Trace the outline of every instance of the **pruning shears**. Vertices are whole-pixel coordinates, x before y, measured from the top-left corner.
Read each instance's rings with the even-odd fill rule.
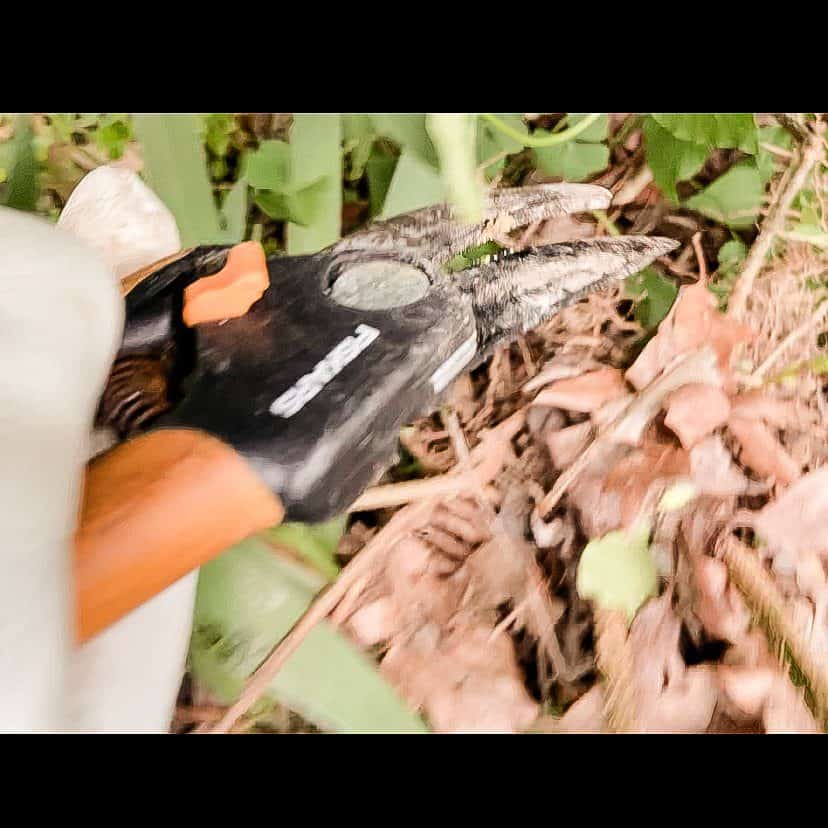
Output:
[[[581,297],[637,272],[677,245],[670,239],[641,236],[600,237],[574,240],[511,252],[449,275],[444,267],[456,256],[533,223],[609,207],[612,194],[595,185],[552,184],[490,191],[481,222],[469,226],[456,221],[447,205],[429,207],[373,224],[312,255],[264,257],[260,245],[250,242],[233,247],[196,247],[127,279],[125,332],[116,366],[140,356],[166,360],[168,409],[139,423],[141,432],[90,463],[77,546],[81,638],[88,638],[243,537],[286,519],[310,522],[325,520],[345,510],[389,465],[402,426],[433,409],[453,379],[487,357],[494,347],[539,324]]]

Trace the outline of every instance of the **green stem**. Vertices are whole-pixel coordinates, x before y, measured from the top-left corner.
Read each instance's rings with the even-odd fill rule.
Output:
[[[493,114],[485,113],[481,115],[500,131],[510,137],[528,147],[539,148],[550,147],[564,143],[574,138],[585,130],[601,117],[601,113],[591,114],[574,126],[559,133],[542,138],[538,138],[521,133]]]

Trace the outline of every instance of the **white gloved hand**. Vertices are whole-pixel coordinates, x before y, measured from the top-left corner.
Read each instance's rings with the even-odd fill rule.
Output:
[[[197,578],[195,571],[79,649],[72,646],[73,598],[70,563],[84,464],[93,451],[89,439],[94,413],[121,336],[124,310],[117,279],[181,249],[173,216],[131,170],[115,165],[94,170],[76,188],[55,228],[44,221],[15,211],[0,209],[0,454],[4,457],[0,479],[0,515],[5,529],[0,588],[0,731],[73,730],[104,732],[167,731],[184,668]]]

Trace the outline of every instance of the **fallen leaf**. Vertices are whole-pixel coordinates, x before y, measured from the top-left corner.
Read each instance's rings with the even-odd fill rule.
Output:
[[[800,468],[767,426],[759,420],[752,420],[737,416],[731,416],[728,421],[728,428],[742,448],[740,459],[742,463],[764,478],[773,478],[777,483],[788,485],[800,477]]]
[[[546,445],[553,464],[557,469],[564,469],[573,463],[578,456],[582,453],[589,443],[592,431],[592,426],[588,420],[578,424],[561,429],[548,431],[546,437]]]
[[[607,475],[604,486],[605,491],[619,493],[621,497],[622,526],[630,526],[638,518],[648,501],[648,497],[654,487],[666,488],[669,483],[679,478],[688,476],[690,471],[689,457],[684,450],[673,445],[654,442],[648,442],[640,449],[635,449],[613,467]]]
[[[828,557],[828,533],[826,529],[826,516],[828,512],[828,466],[824,466],[805,475],[786,489],[758,513],[753,522],[754,529],[772,553],[784,553],[796,558],[809,552]]]
[[[741,640],[749,628],[751,619],[750,614],[736,587],[730,583],[726,565],[721,561],[705,555],[694,555],[692,560],[693,578],[696,589],[696,594],[693,609],[709,635],[718,639],[735,643]]]
[[[751,483],[734,463],[731,455],[718,435],[711,435],[694,446],[690,452],[690,463],[691,475],[694,483],[701,493],[717,497],[726,497],[747,493]]]
[[[681,288],[677,299],[667,316],[660,325],[656,336],[651,339],[624,377],[637,389],[645,388],[669,365],[676,356],[709,344],[715,351],[719,366],[725,379],[729,380],[729,361],[733,349],[738,343],[750,341],[753,337],[753,331],[717,310],[716,299],[703,281]]]
[[[627,388],[620,370],[613,368],[602,368],[576,377],[561,379],[551,384],[539,393],[532,404],[546,405],[572,411],[587,413],[594,411],[607,402],[626,393]]]
[[[750,391],[734,396],[731,401],[731,415],[751,420],[761,420],[777,428],[782,429],[798,427],[802,428],[810,425],[811,418],[805,410],[793,400],[784,400],[772,397],[760,391]]]
[[[604,691],[602,685],[597,684],[572,704],[556,724],[555,733],[590,733],[595,734],[605,732],[604,699]]]
[[[642,523],[629,530],[618,530],[589,542],[582,553],[577,572],[577,593],[583,598],[593,600],[600,610],[622,610],[631,622],[642,603],[657,593],[657,573],[649,548],[650,526],[646,523]]]
[[[683,386],[669,396],[665,405],[667,411],[664,422],[678,437],[683,447],[688,450],[727,421],[730,411],[730,403],[726,394],[716,386],[697,383],[691,383]]]

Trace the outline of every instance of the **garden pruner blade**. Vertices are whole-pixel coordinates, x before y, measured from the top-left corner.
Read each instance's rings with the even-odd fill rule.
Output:
[[[188,329],[180,324],[181,291],[196,279],[221,267],[227,249],[198,248],[140,282],[127,297],[127,323],[122,354],[148,352],[175,341],[179,393],[174,407],[150,425],[197,428],[218,437],[242,454],[283,503],[289,520],[321,521],[344,510],[382,473],[393,456],[400,427],[433,409],[451,381],[497,345],[539,324],[579,298],[638,271],[677,246],[670,239],[635,236],[580,239],[521,250],[450,275],[444,268],[455,256],[534,222],[608,207],[612,195],[601,187],[583,184],[552,184],[494,190],[488,195],[482,222],[467,226],[453,219],[450,206],[429,207],[374,224],[313,255],[268,258],[269,287],[245,315]]]

